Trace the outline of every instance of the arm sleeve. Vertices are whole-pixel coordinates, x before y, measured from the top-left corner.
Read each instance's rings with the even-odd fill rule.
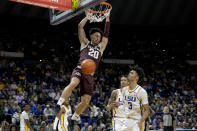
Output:
[[[109,36],[110,24],[110,22],[106,22],[105,24],[104,33],[104,37],[108,38]]]
[[[148,104],[148,95],[146,91],[147,90],[141,89],[141,91],[139,93],[139,98],[140,98],[143,105],[146,104]]]

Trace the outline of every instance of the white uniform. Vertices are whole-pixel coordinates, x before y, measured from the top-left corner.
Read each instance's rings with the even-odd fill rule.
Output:
[[[29,117],[27,112],[23,111],[21,114],[20,119],[20,131],[30,131],[30,130],[27,126],[26,121],[25,123],[25,119],[28,120],[29,120]]]
[[[72,113],[70,105],[68,108],[63,105],[60,107],[63,107],[65,109],[65,113],[62,113],[60,119],[59,120],[58,127],[58,131],[68,131],[68,120],[67,122],[68,115],[69,117]]]
[[[113,131],[121,131],[122,128],[121,128],[124,122],[124,118],[126,117],[125,111],[125,107],[123,103],[124,98],[122,92],[122,90],[121,89],[117,89],[116,91],[117,95],[115,96],[117,96],[115,101],[120,103],[120,106],[117,108],[113,109],[113,117],[112,121]]]
[[[126,117],[125,114],[125,108],[123,102],[124,96],[123,98],[122,90],[121,89],[117,89],[117,91],[116,89],[117,97],[115,101],[120,103],[120,106],[119,107],[114,109],[113,112],[113,117],[120,117],[123,118],[121,117]]]
[[[129,90],[129,86],[124,87],[122,90],[121,95],[119,95],[117,96],[121,98],[117,98],[118,99],[122,98],[120,99],[124,100],[121,102],[124,104],[117,108],[117,110],[121,109],[121,111],[120,115],[114,116],[113,120],[115,121],[111,124],[113,124],[114,130],[112,131],[140,131],[140,130],[137,123],[141,117],[142,115],[142,110],[141,105],[146,104],[148,104],[148,98],[147,93],[141,86],[137,85],[137,87],[133,90]],[[144,130],[144,122],[143,124],[142,131]]]

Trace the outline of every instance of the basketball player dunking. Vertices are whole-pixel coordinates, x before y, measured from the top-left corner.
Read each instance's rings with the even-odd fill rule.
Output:
[[[85,30],[84,32],[84,27],[86,23],[88,20],[88,16],[92,15],[91,13],[87,13],[89,14],[79,23],[78,28],[78,35],[81,46],[80,49],[80,58],[76,68],[73,70],[70,83],[65,87],[59,100],[57,104],[61,106],[65,100],[66,99],[71,95],[73,89],[80,83],[80,87],[81,101],[77,106],[76,110],[71,119],[76,120],[80,114],[84,111],[89,104],[90,101],[93,94],[93,88],[94,84],[93,75],[87,75],[82,73],[81,68],[81,64],[83,60],[88,59],[92,59],[95,63],[97,68],[99,64],[100,60],[107,45],[110,26],[110,11],[112,10],[109,10],[109,14],[106,18],[104,33],[98,28],[94,28],[90,29],[89,34],[91,40],[89,41],[86,37]]]

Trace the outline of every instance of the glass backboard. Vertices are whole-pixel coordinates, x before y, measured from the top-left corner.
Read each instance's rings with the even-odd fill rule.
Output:
[[[79,0],[79,2],[78,6],[76,10],[74,10],[71,8],[66,11],[62,11],[51,9],[49,10],[50,16],[50,24],[52,25],[56,25],[60,24],[65,21],[70,19],[82,13],[87,9],[91,7],[95,6],[101,2],[105,1],[107,0]]]

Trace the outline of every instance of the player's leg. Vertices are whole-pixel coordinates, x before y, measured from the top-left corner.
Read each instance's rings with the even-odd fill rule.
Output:
[[[112,126],[113,130],[111,131],[128,131],[126,130],[128,125],[124,125],[124,121],[123,118],[113,118],[112,121]]]
[[[138,125],[138,121],[136,120],[135,119],[133,123],[135,124],[132,126],[132,130],[130,131],[144,131],[144,121],[141,128],[141,130]]]
[[[81,113],[88,107],[91,100],[91,95],[85,94],[82,96],[81,97],[81,101],[77,106],[76,110],[72,117],[72,120],[76,120]]]
[[[117,119],[116,121],[113,117],[112,120],[112,129],[113,127],[112,131],[116,131],[117,129],[116,130],[117,123]]]
[[[77,86],[78,86],[78,85],[80,82],[79,78],[75,77],[72,77],[72,78],[68,86],[65,87],[60,98],[61,99],[59,99],[57,104],[60,105],[62,105],[66,98],[67,99],[71,94],[73,89]]]
[[[84,111],[89,104],[89,103],[91,99],[92,94],[93,96],[93,92],[94,82],[93,77],[92,75],[88,75],[82,74],[81,78],[80,81],[81,79],[80,88],[80,93],[82,97],[81,96],[81,101],[77,107],[76,112],[73,114],[72,119],[72,120],[76,120],[80,114]]]

